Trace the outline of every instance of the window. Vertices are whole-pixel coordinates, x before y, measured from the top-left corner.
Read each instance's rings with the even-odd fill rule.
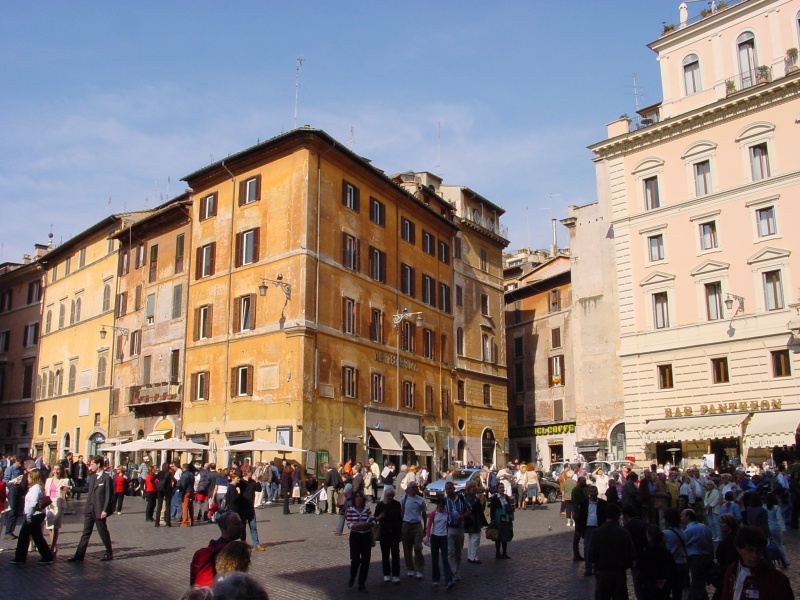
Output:
[[[57,415],[52,415],[51,420],[51,422],[50,433],[53,434],[57,433],[57,424],[58,420]]]
[[[172,309],[171,313],[172,319],[176,319],[182,317],[182,285],[178,284],[173,287],[172,302]]]
[[[342,330],[344,333],[354,335],[356,332],[356,301],[350,298],[343,297],[342,302]]]
[[[170,384],[174,385],[178,384],[179,380],[180,372],[180,349],[173,349],[170,353],[169,381]]]
[[[728,362],[726,357],[721,357],[711,359],[712,373],[713,384],[728,383],[729,381]]]
[[[549,369],[549,386],[551,387],[564,386],[564,381],[565,370],[564,367],[564,355],[558,355],[550,358],[548,363]]]
[[[376,224],[383,227],[385,226],[385,205],[373,197],[370,197],[370,220]]]
[[[698,197],[707,195],[713,192],[712,187],[710,164],[710,160],[705,160],[694,164],[695,188],[696,196]]]
[[[442,411],[443,415],[448,415],[450,406],[450,393],[449,389],[442,389],[441,393]]]
[[[465,382],[460,379],[457,383],[457,401],[461,403],[465,403]]]
[[[154,324],[155,319],[155,315],[156,297],[155,293],[147,294],[146,303],[145,318],[147,326]]]
[[[700,245],[702,250],[709,250],[718,248],[717,230],[715,221],[710,221],[699,225],[700,239]]]
[[[0,331],[0,352],[8,352],[9,348],[10,333],[7,329],[6,331]]]
[[[135,287],[134,311],[139,311],[142,306],[142,285],[140,284]]]
[[[647,210],[652,210],[660,207],[660,201],[658,181],[657,176],[647,178],[643,179],[644,190],[645,208]]]
[[[459,285],[455,285],[455,293],[456,303],[457,307],[462,307],[462,309],[464,305],[463,296],[463,287]]]
[[[482,334],[482,360],[485,362],[492,362],[492,357],[493,341],[491,337],[487,334]]]
[[[784,301],[781,277],[781,270],[766,271],[762,274],[763,280],[765,299],[765,308],[769,311],[783,309],[784,305]]]
[[[699,62],[698,58],[696,54],[690,54],[682,60],[683,68],[685,88],[686,95],[690,95],[702,90]]]
[[[481,297],[481,314],[485,316],[489,316],[489,298],[487,294],[481,294],[480,299]]]
[[[260,175],[258,175],[240,182],[239,199],[239,205],[246,205],[258,201],[260,198]]]
[[[779,350],[777,351],[772,351],[771,354],[773,377],[787,377],[791,375],[791,371],[790,354],[789,350]]]
[[[383,374],[378,373],[371,373],[371,395],[370,397],[372,402],[380,403],[384,403],[384,389],[385,383]]]
[[[215,273],[215,257],[216,241],[197,248],[197,257],[195,278],[199,279],[211,276]]]
[[[233,308],[234,312],[233,317],[233,332],[239,332],[255,329],[255,318],[256,298],[255,294],[249,294],[237,298]]]
[[[434,391],[432,386],[426,385],[425,388],[425,412],[429,413],[433,413],[433,393]]]
[[[183,272],[185,248],[185,234],[181,233],[176,236],[175,253],[174,273],[178,274]]]
[[[671,364],[657,365],[658,381],[658,385],[659,389],[671,389],[674,387],[673,378],[673,370]]]
[[[770,177],[770,171],[767,144],[766,142],[749,147],[749,151],[751,168],[752,181],[758,181]]]
[[[33,398],[34,376],[34,368],[33,364],[25,364],[23,367],[21,398]],[[5,384],[0,380],[0,398],[2,398],[3,391],[2,386]]]
[[[41,298],[41,281],[37,279],[36,281],[30,282],[28,286],[27,303],[32,304],[39,302]]]
[[[707,320],[711,321],[715,320],[719,320],[723,318],[723,313],[722,304],[723,300],[720,282],[712,282],[704,285]]]
[[[64,262],[64,273],[65,277],[69,275],[71,271],[71,257],[67,257]]]
[[[137,247],[135,251],[135,263],[134,265],[135,269],[139,269],[145,265],[146,249],[144,243],[140,243]]]
[[[141,348],[141,330],[135,330],[130,333],[130,356],[136,356],[140,354]]]
[[[554,289],[549,291],[549,312],[552,313],[557,312],[561,310],[561,304],[560,289]]]
[[[422,301],[427,304],[432,306],[436,306],[436,284],[434,279],[427,275],[423,274],[421,279],[422,285]]]
[[[401,325],[401,349],[408,352],[413,353],[416,351],[416,326],[412,323],[408,321],[403,321]]]
[[[415,383],[408,381],[403,381],[401,386],[401,390],[404,408],[415,408]]]
[[[209,372],[198,372],[191,375],[191,396],[194,401],[204,401],[209,399]]]
[[[101,422],[101,413],[97,412],[99,413],[94,413],[94,425],[96,426],[100,426]]]
[[[464,337],[463,328],[459,327],[456,332],[456,349],[458,356],[464,356]]]
[[[491,386],[488,384],[483,384],[483,401],[484,405],[489,406],[491,405]]]
[[[141,379],[142,385],[150,385],[151,380],[152,355],[147,355],[143,357],[141,375]]]
[[[756,210],[756,216],[758,235],[760,237],[775,235],[777,232],[774,206],[770,206]]]
[[[447,359],[448,358],[446,350],[447,350],[447,337],[445,334],[441,334],[440,341],[440,361],[445,364],[449,363]]]
[[[513,352],[514,358],[524,358],[524,346],[525,346],[523,337],[515,337],[513,341],[514,347]]]
[[[355,271],[359,271],[359,240],[356,238],[346,233],[342,233],[342,264],[347,268]]]
[[[439,250],[439,261],[445,264],[449,264],[450,260],[450,249],[449,245],[445,242],[440,240],[438,248]]]
[[[560,328],[553,328],[551,331],[551,349],[561,348],[561,333]]]
[[[212,305],[205,305],[195,309],[194,335],[193,338],[195,341],[203,339],[207,339],[211,337],[212,329]]]
[[[102,312],[106,312],[110,310],[111,306],[111,284],[105,284],[103,288],[102,308]]]
[[[401,292],[412,297],[415,297],[415,269],[405,264],[401,264]]]
[[[203,221],[215,216],[217,208],[217,193],[215,192],[202,198],[200,202],[200,221]]]
[[[411,221],[401,216],[401,236],[403,240],[412,244],[415,244],[415,224]]]
[[[667,292],[653,293],[654,327],[657,329],[661,329],[669,327],[668,302]]]
[[[342,395],[347,398],[357,398],[358,394],[357,385],[357,369],[350,366],[343,366],[342,369],[341,381],[342,391]]]
[[[107,365],[107,358],[105,354],[99,355],[97,366],[97,376],[96,385],[98,389],[106,385]]]
[[[427,231],[423,229],[422,236],[422,248],[424,253],[431,255],[435,255],[435,238],[432,234]]]
[[[57,367],[55,372],[54,387],[54,395],[58,396],[62,395],[63,385],[63,370],[61,367]]]
[[[384,283],[386,282],[386,253],[370,245],[369,250],[369,273],[371,278],[379,282]]]
[[[11,310],[12,304],[12,290],[4,290],[0,295],[0,313],[7,312]]]
[[[42,435],[43,434],[44,426],[44,417],[40,417],[38,423],[38,435]]]
[[[121,250],[119,256],[119,275],[122,276],[128,274],[129,270],[129,250]]]
[[[370,339],[375,342],[382,343],[384,342],[384,332],[383,313],[380,309],[374,308],[371,310],[370,333]]]
[[[84,247],[79,250],[79,259],[78,264],[79,268],[81,268],[85,266],[86,262],[86,247]]]
[[[737,49],[740,75],[741,79],[741,88],[744,89],[750,87],[756,83],[756,68],[757,62],[754,35],[750,32],[746,32],[737,37]]]
[[[658,234],[647,238],[648,242],[648,253],[650,262],[654,262],[664,260],[665,256],[664,249],[664,241],[663,234]]]
[[[28,324],[30,325],[25,325],[23,331],[23,347],[30,347],[34,346],[38,343],[39,329],[39,323]]]
[[[150,246],[149,269],[148,281],[151,283],[155,282],[157,280],[158,268],[158,244],[154,244]]]
[[[66,306],[62,301],[59,306],[58,328],[61,329],[65,326]],[[120,312],[120,315],[126,314],[124,312]],[[121,297],[124,293],[120,295]]]
[[[356,212],[360,211],[360,189],[348,182],[343,180],[342,191],[342,204],[346,207]]]
[[[123,292],[118,295],[117,300],[117,316],[119,317],[124,316],[127,312],[127,302],[128,292]],[[61,307],[61,311],[59,317],[61,323],[63,321],[62,314],[64,310],[64,306],[62,303]],[[62,326],[60,323],[60,328]]]
[[[488,271],[488,251],[484,248],[480,248],[479,257],[480,255],[480,270],[484,271],[484,272]]]
[[[249,365],[245,366],[234,367],[231,372],[231,396],[235,397],[252,396],[253,392],[253,367]]]
[[[452,310],[451,303],[451,292],[450,287],[446,284],[440,282],[439,287],[439,309],[446,313],[450,314]]]
[[[122,361],[124,357],[124,344],[125,338],[121,334],[116,336],[115,357],[117,361]]]
[[[429,359],[435,359],[435,334],[432,330],[425,328],[427,329],[423,329],[423,357]]]
[[[235,242],[236,249],[235,260],[235,267],[251,264],[259,260],[259,248],[260,228],[255,228],[236,234]]]
[[[453,257],[460,260],[462,257],[462,241],[460,237],[455,237],[453,241]]]
[[[82,297],[77,297],[73,302],[72,306],[74,310],[74,323],[80,322],[81,318],[82,301]]]
[[[514,387],[515,393],[524,393],[524,362],[518,362],[514,364]]]

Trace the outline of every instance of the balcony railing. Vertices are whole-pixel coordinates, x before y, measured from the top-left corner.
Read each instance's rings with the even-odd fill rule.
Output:
[[[768,83],[773,80],[772,73],[772,67],[766,66],[760,66],[755,68],[746,70],[732,78],[726,79],[727,93],[729,94],[749,88],[759,84]],[[735,89],[731,89],[729,81],[733,83]]]
[[[167,382],[162,382],[139,386],[131,386],[128,406],[139,406],[181,402],[181,384],[174,384]]]
[[[689,19],[683,24],[678,24],[677,28],[685,28],[701,21],[727,9],[747,1],[748,0],[729,0],[726,2],[715,2],[715,8],[704,9],[701,13]],[[709,2],[709,6],[713,3]]]
[[[471,214],[467,213],[465,219],[476,224],[483,228],[488,230],[496,234],[505,239],[508,239],[508,227],[501,225],[497,220],[492,217],[483,216],[476,214]]]

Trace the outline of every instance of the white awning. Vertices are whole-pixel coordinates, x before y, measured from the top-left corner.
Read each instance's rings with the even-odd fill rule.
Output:
[[[790,410],[787,411],[755,412],[747,427],[744,438],[745,447],[756,448],[770,448],[776,446],[791,446],[795,444],[795,436],[800,420],[800,410]]]
[[[402,454],[402,448],[391,433],[390,431],[374,430],[372,428],[369,432],[384,452],[394,454]]]
[[[747,418],[749,413],[735,413],[709,416],[662,419],[655,419],[648,422],[642,430],[642,435],[646,443],[688,441],[694,441],[724,438],[736,438],[742,436],[742,423]]]
[[[166,435],[169,431],[154,431],[153,433],[149,434],[144,439],[149,442],[155,442],[159,441],[164,440]]]
[[[432,454],[432,450],[423,437],[417,434],[403,433],[402,435],[417,454]]]

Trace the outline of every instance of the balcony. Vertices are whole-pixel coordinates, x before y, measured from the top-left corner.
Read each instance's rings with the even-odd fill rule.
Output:
[[[772,82],[772,68],[768,66],[759,66],[738,74],[734,77],[726,80],[726,90],[728,95],[747,89],[753,86]]]
[[[488,216],[483,216],[478,213],[469,213],[464,217],[464,219],[481,227],[507,240],[508,238],[508,227],[502,225],[495,218]]]
[[[127,406],[134,409],[149,406],[171,404],[171,403],[180,404],[181,400],[181,385],[167,382],[161,382],[139,386],[131,386],[129,400]]]

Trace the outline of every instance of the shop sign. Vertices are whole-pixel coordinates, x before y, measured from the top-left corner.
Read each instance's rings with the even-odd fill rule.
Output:
[[[397,366],[398,362],[398,358],[396,354],[379,351],[375,351],[375,357],[377,361],[393,366]],[[416,362],[403,357],[399,357],[399,363],[400,367],[416,372],[418,371],[417,363]]]
[[[778,399],[772,400],[748,401],[700,405],[700,411],[696,413],[691,406],[678,407],[674,409],[670,408],[665,408],[665,417],[667,418],[706,415],[724,414],[742,412],[752,412],[772,410],[780,410],[782,406],[782,400]]]
[[[562,424],[557,424],[542,426],[534,426],[534,435],[538,436],[549,435],[560,435],[564,434],[575,433],[576,429],[576,423],[560,423]]]

